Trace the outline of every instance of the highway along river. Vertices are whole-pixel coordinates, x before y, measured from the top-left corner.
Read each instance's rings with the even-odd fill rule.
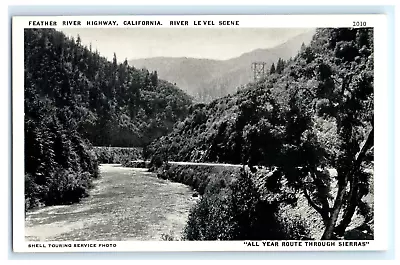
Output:
[[[101,177],[94,182],[95,186],[90,192],[90,196],[84,199],[79,203],[70,205],[54,206],[45,207],[27,212],[25,232],[26,240],[37,241],[87,241],[91,240],[95,241],[150,240],[162,240],[165,234],[179,241],[187,219],[190,209],[195,203],[197,198],[192,197],[193,192],[188,186],[156,178],[155,174],[149,172],[145,169],[127,168],[111,164],[100,165]]]

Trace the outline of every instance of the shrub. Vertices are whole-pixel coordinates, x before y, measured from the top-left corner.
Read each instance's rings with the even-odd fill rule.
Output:
[[[309,229],[304,219],[303,219],[298,215],[294,216],[290,216],[292,217],[290,219],[285,216],[278,216],[279,222],[282,223],[281,230],[285,240],[308,240],[312,239],[312,237]]]
[[[160,167],[163,165],[164,161],[163,157],[160,155],[157,155],[153,156],[150,163],[151,167],[159,168]]]
[[[316,103],[316,112],[318,116],[323,116],[324,114],[331,115],[333,114],[334,110],[334,109],[331,103],[328,99],[324,98],[323,99],[319,99]]]
[[[91,149],[91,145],[81,138],[78,134],[64,130],[56,121],[40,128],[35,124],[27,128],[25,146],[26,150],[25,169],[25,211],[39,206],[46,205],[68,204],[77,202],[82,198],[88,196],[88,191],[92,186],[92,179],[99,177],[99,171],[96,157]]]
[[[290,220],[282,219],[278,214],[278,208],[281,202],[276,200],[268,200],[265,196],[261,196],[262,190],[257,187],[253,180],[256,176],[243,169],[229,168],[219,169],[215,167],[201,166],[192,166],[170,165],[165,164],[158,170],[158,177],[189,185],[198,192],[201,197],[197,203],[190,211],[187,223],[184,230],[183,235],[183,240],[245,240],[243,239],[261,240],[303,239],[307,237],[308,231],[301,220]]]
[[[164,234],[164,232],[161,236],[161,240],[164,241],[177,241],[177,239],[173,236],[169,234]]]
[[[275,217],[276,207],[263,201],[249,174],[243,171],[225,188],[222,181],[214,181],[209,183],[215,188],[208,186],[205,194],[190,212],[188,221],[184,231],[184,239],[189,240],[243,240],[247,239],[256,240],[280,239],[284,238],[282,226]]]
[[[40,204],[39,195],[40,191],[39,186],[35,183],[34,179],[31,174],[27,173],[29,174],[25,174],[25,210],[36,207]]]
[[[56,172],[49,183],[48,187],[48,191],[44,200],[46,205],[69,204],[79,202],[82,197],[86,197],[88,194],[87,192],[91,185],[91,180],[89,172],[80,172],[76,173],[72,171],[64,169],[61,169]]]

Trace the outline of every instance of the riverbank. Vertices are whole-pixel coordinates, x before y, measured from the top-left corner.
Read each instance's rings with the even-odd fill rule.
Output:
[[[268,179],[273,173],[265,169],[259,169],[255,172],[246,167],[245,171],[250,177],[260,196],[261,200],[268,203],[277,204],[275,216],[280,222],[285,223],[286,228],[291,234],[295,233],[300,238],[291,238],[298,239],[306,238],[319,240],[324,230],[324,224],[319,214],[314,208],[310,207],[307,200],[301,192],[293,190],[282,183],[277,191],[271,192],[268,187]],[[242,168],[237,165],[233,165],[198,163],[171,162],[153,170],[160,179],[167,179],[175,182],[182,183],[191,187],[201,195],[208,192],[217,196],[221,188],[227,187],[237,180]],[[373,239],[373,231],[365,230],[364,217],[357,213],[354,217],[345,234],[345,239]],[[370,204],[372,194],[369,194],[364,200]],[[336,170],[330,170],[330,174],[336,174]],[[284,203],[278,203],[283,200],[287,201]],[[367,227],[371,227],[370,223]],[[299,226],[302,229],[298,230]]]

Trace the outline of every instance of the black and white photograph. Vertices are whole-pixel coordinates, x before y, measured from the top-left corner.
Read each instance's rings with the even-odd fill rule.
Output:
[[[25,242],[57,242],[174,241],[266,241],[277,242],[287,240],[314,242],[374,241],[374,28],[361,25],[357,27],[177,27],[149,27],[133,18],[128,24],[145,25],[141,27],[98,27],[104,21],[97,21],[94,27],[44,27],[24,29],[24,162]],[[171,22],[185,25],[184,21]]]

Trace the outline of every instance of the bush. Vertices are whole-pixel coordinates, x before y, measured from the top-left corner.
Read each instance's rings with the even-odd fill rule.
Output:
[[[323,99],[319,99],[316,103],[316,112],[318,116],[323,116],[324,114],[329,115],[331,116],[334,112],[334,109],[331,103],[328,99],[324,98]]]
[[[29,209],[33,208],[39,205],[40,203],[39,196],[40,192],[40,188],[34,181],[34,179],[31,174],[27,173],[29,174],[25,174],[25,211]]]
[[[42,120],[43,124],[29,121],[25,133],[25,210],[44,205],[68,204],[77,202],[82,198],[88,195],[88,191],[91,187],[91,183],[92,179],[99,177],[98,165],[96,157],[91,149],[91,145],[85,140],[80,137],[76,132],[65,129],[56,118]]]
[[[311,240],[312,238],[310,230],[308,228],[306,223],[304,219],[303,219],[298,215],[294,216],[293,215],[290,219],[286,217],[278,216],[279,222],[283,224],[281,229],[283,233],[284,237],[283,239],[288,240]]]
[[[152,158],[152,159],[150,163],[150,165],[155,167],[158,168],[162,166],[164,162],[164,159],[161,157],[163,156],[157,155],[153,157]]]
[[[173,236],[169,234],[164,234],[164,232],[161,236],[161,240],[164,241],[177,241],[177,239]]]
[[[45,205],[71,204],[77,202],[79,202],[81,198],[88,196],[88,190],[91,186],[91,180],[89,172],[81,172],[77,173],[67,170],[63,169],[56,172],[50,182],[48,186],[48,191],[44,199]]]
[[[268,200],[265,196],[261,196],[263,189],[258,189],[253,180],[257,176],[243,169],[233,168],[221,168],[209,166],[193,166],[171,165],[164,164],[159,170],[157,177],[189,185],[201,195],[200,199],[190,211],[187,223],[183,233],[183,240],[242,240],[246,239],[257,240],[303,239],[307,237],[308,231],[301,220],[292,220],[282,219],[278,214],[279,200]]]
[[[210,182],[212,186],[207,187],[207,191],[190,212],[188,221],[184,231],[184,239],[189,240],[273,240],[285,238],[284,230],[275,217],[276,210],[276,206],[263,201],[249,174],[243,171],[228,186],[224,187],[221,181]],[[219,187],[211,187],[215,185]]]

